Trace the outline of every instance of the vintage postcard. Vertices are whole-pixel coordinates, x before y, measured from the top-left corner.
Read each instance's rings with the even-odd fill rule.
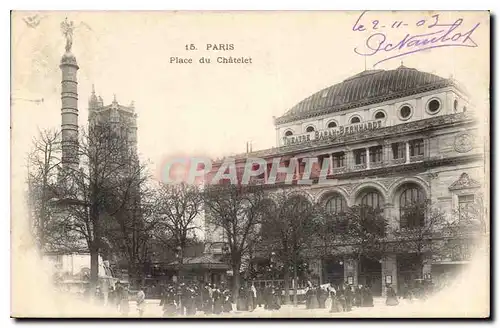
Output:
[[[488,11],[135,11],[110,12],[13,11],[11,15],[11,164],[11,260],[12,266],[11,317],[221,318],[408,318],[490,317],[490,115],[490,15]]]

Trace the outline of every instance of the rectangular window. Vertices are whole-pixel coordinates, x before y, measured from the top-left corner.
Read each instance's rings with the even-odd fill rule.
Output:
[[[370,162],[373,163],[377,163],[382,162],[382,155],[383,151],[382,150],[382,146],[377,146],[373,147],[370,147],[369,151],[370,155]]]
[[[475,195],[472,194],[468,195],[464,195],[458,196],[459,221],[460,220],[468,220],[470,213],[470,207],[473,205],[474,201],[474,196]]]
[[[362,164],[366,164],[366,150],[364,149],[359,149],[354,151],[355,163],[357,165]]]
[[[416,139],[418,140],[414,140],[410,141],[410,156],[419,156],[424,155],[424,144],[423,139]]]
[[[343,152],[338,152],[340,153],[336,153],[332,154],[333,168],[337,168],[344,167],[345,165],[345,153]]]
[[[392,146],[393,159],[401,159],[405,157],[405,143],[393,143]]]

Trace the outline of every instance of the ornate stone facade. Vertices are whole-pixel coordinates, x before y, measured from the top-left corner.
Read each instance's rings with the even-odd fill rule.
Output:
[[[245,158],[262,158],[270,162],[275,158],[298,159],[314,156],[318,158],[331,158],[342,155],[335,166],[331,165],[326,177],[312,176],[313,186],[299,186],[295,183],[289,184],[278,180],[275,184],[265,185],[270,193],[279,188],[296,188],[302,192],[313,202],[324,204],[333,197],[343,198],[347,206],[357,205],[363,202],[365,195],[376,196],[390,227],[400,228],[401,203],[406,191],[411,190],[410,195],[422,195],[451,216],[457,206],[457,190],[465,188],[482,188],[481,183],[471,178],[477,172],[484,172],[484,159],[483,148],[476,144],[477,122],[472,111],[458,112],[451,106],[455,102],[467,103],[466,97],[458,86],[448,80],[439,78],[427,85],[416,85],[407,90],[385,93],[381,89],[378,97],[348,102],[333,100],[331,106],[321,105],[323,101],[314,95],[300,103],[284,116],[275,120],[277,131],[286,130],[289,125],[300,126],[324,126],[329,122],[340,122],[340,112],[346,112],[345,117],[374,118],[365,113],[383,112],[385,125],[381,128],[356,131],[348,134],[325,134],[333,137],[314,140],[304,138],[304,142],[277,147],[234,156],[237,165],[244,165]],[[397,291],[398,286],[412,279],[421,278],[422,272],[426,274],[426,279],[432,275],[432,261],[426,260],[423,271],[404,271],[400,267],[405,260],[401,258],[401,250],[391,250],[378,260],[372,261],[357,257],[353,254],[340,256],[332,253],[330,259],[322,259],[323,274],[319,283],[325,283],[326,277],[339,275],[328,274],[328,270],[339,270],[338,263],[343,263],[344,282],[351,278],[353,284],[365,284],[376,285],[376,290],[384,294],[386,283],[390,282]],[[405,104],[411,104],[412,120],[402,120],[398,110]],[[439,99],[441,108],[434,113],[425,107],[432,99]],[[391,73],[380,75],[399,79]],[[359,94],[371,92],[360,87]],[[390,81],[380,81],[381,85],[390,84]],[[365,79],[365,75],[361,74],[355,78]],[[309,125],[309,120],[317,120],[315,124]],[[295,175],[300,179],[300,167]],[[347,91],[352,87],[342,86]],[[366,89],[371,83],[365,82]],[[420,74],[412,71],[416,77]],[[407,69],[403,68],[396,75]]]

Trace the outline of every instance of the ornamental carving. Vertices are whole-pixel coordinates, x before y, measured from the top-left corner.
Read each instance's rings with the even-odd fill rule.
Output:
[[[457,135],[456,135],[454,144],[456,152],[462,153],[469,152],[473,147],[473,137],[468,133],[463,132]]]
[[[387,179],[379,181],[385,188],[387,190],[388,190],[390,186],[394,183],[395,179]]]
[[[428,173],[428,177],[431,179],[436,179],[438,177],[439,173]]]
[[[350,195],[352,192],[359,184],[349,184],[341,186],[340,187],[345,190],[348,195]]]
[[[449,188],[449,190],[457,190],[464,189],[477,188],[481,187],[481,184],[477,181],[469,177],[470,176],[466,173],[462,173],[459,179],[452,184]]]

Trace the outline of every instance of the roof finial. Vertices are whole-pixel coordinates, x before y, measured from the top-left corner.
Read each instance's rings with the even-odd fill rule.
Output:
[[[404,65],[403,66],[403,61],[402,59],[400,63],[401,65],[399,66],[403,67]]]
[[[92,94],[95,95],[95,86],[96,85],[92,84]]]
[[[113,97],[113,103],[117,103],[116,94],[114,94]]]

